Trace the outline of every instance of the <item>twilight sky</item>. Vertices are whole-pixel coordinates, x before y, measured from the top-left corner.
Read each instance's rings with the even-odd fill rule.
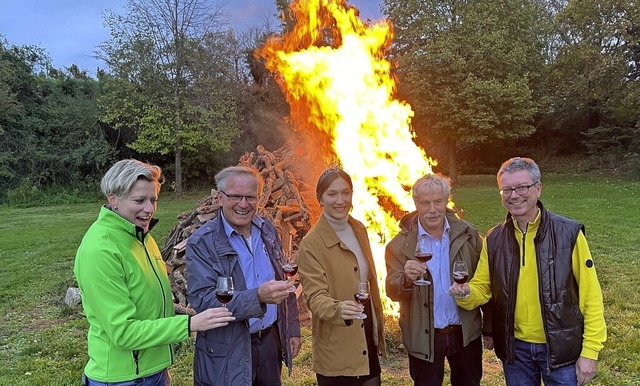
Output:
[[[109,32],[103,25],[103,10],[109,10],[119,13],[124,9],[125,0],[1,0],[0,23],[0,35],[7,39],[10,45],[34,45],[44,48],[52,60],[54,67],[62,69],[76,63],[82,70],[88,70],[90,75],[95,75],[96,67],[105,67],[102,62],[92,57],[98,44],[109,39]],[[225,0],[225,8],[230,16],[230,23],[237,30],[242,30],[252,26],[259,25],[265,16],[271,17],[275,12],[274,0]],[[360,9],[360,17],[375,20],[381,19],[380,6],[382,0],[349,0],[350,3]],[[273,25],[277,25],[275,18]]]

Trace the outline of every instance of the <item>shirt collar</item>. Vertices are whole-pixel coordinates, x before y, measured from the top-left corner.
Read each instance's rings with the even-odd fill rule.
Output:
[[[234,233],[240,235],[240,233],[235,230],[228,222],[224,216],[223,212],[221,211],[218,213],[220,214],[225,233],[227,237],[231,237]],[[254,226],[258,228],[260,230],[265,220],[259,216],[255,214],[252,220],[252,226]]]
[[[418,238],[424,235],[426,235],[431,238],[435,238],[427,232],[422,226],[418,218],[417,224],[418,226]],[[444,220],[444,226],[443,235],[448,234],[450,229],[450,226],[447,218],[445,215]]]
[[[542,210],[538,210],[538,213],[536,217],[533,222],[529,222],[526,230],[527,234],[529,232],[536,231],[539,227],[541,220],[541,218]],[[512,221],[514,225],[515,230],[520,233],[524,233],[523,232],[519,227],[518,223],[516,219],[512,217]]]

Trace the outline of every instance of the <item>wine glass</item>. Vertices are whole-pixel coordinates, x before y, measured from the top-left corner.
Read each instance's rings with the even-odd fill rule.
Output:
[[[453,269],[453,278],[455,282],[459,284],[463,284],[467,282],[469,277],[466,262],[459,260],[454,262]],[[465,298],[470,295],[466,294],[464,295],[458,295],[457,298]]]
[[[217,279],[217,285],[215,295],[216,293],[216,299],[226,307],[226,304],[232,300],[234,292],[234,286],[232,277],[225,277],[219,276]]]
[[[282,268],[287,281],[291,281],[298,272],[298,266],[295,260],[291,254],[287,254],[283,263]],[[293,281],[291,288],[287,291],[291,292],[295,292],[296,288],[294,284],[295,280]]]
[[[354,299],[360,304],[363,305],[369,300],[370,294],[370,285],[368,281],[363,281],[365,282],[360,281],[354,295]],[[361,313],[354,316],[355,319],[366,319],[368,315]]]
[[[421,262],[425,263],[425,268],[428,270],[427,262],[433,257],[433,251],[429,248],[428,243],[424,242],[421,238],[419,238],[416,247],[415,254],[415,258]],[[421,286],[430,285],[431,283],[430,281],[425,279],[424,275],[416,279],[413,284]]]

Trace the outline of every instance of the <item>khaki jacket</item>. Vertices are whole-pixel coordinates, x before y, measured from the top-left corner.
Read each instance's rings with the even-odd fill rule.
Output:
[[[403,343],[409,354],[417,358],[432,362],[434,358],[434,332],[433,297],[433,285],[424,287],[416,286],[409,288],[404,288],[403,283],[405,279],[404,266],[407,260],[414,258],[418,228],[417,224],[418,216],[417,211],[404,216],[400,223],[401,232],[390,241],[386,248],[385,256],[387,273],[385,292],[390,299],[400,302],[400,314],[399,323],[402,333]],[[450,227],[450,270],[451,272],[454,260],[465,260],[469,269],[469,280],[474,276],[482,246],[482,240],[475,228],[468,222],[458,219],[452,211],[447,210],[447,217]],[[467,345],[481,335],[483,323],[481,312],[479,308],[468,311],[458,307],[459,315],[462,321],[463,337],[463,345]],[[486,320],[491,316],[489,311],[484,321],[489,328],[492,324]],[[429,276],[427,280],[434,280]]]
[[[303,239],[298,250],[298,263],[301,284],[312,316],[313,371],[326,376],[360,376],[369,374],[367,344],[362,321],[355,320],[349,325],[341,318],[338,306],[341,301],[352,300],[359,280],[358,265],[356,257],[339,238],[322,214],[315,226]],[[370,265],[369,277],[372,306],[375,310],[374,331],[378,332],[374,339],[377,343],[379,353],[385,356],[384,320],[375,266],[366,229],[363,224],[349,216],[349,222]]]

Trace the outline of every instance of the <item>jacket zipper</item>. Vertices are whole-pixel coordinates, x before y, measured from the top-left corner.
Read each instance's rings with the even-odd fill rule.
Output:
[[[133,356],[135,364],[136,370],[136,376],[139,375],[139,350],[133,350]]]
[[[154,265],[150,257],[143,238],[143,241],[141,241],[145,254],[150,265],[158,282],[160,290],[162,296],[162,300],[163,318],[167,318],[166,311],[166,297],[162,285],[161,281]],[[170,353],[171,363],[174,364],[174,358],[173,351],[171,345],[168,345]],[[136,360],[136,367],[137,365],[137,359]],[[137,354],[136,357],[137,358]]]
[[[521,256],[522,263],[521,263],[524,268],[525,264],[526,248],[526,235],[527,231],[526,230],[522,232],[522,258]]]

